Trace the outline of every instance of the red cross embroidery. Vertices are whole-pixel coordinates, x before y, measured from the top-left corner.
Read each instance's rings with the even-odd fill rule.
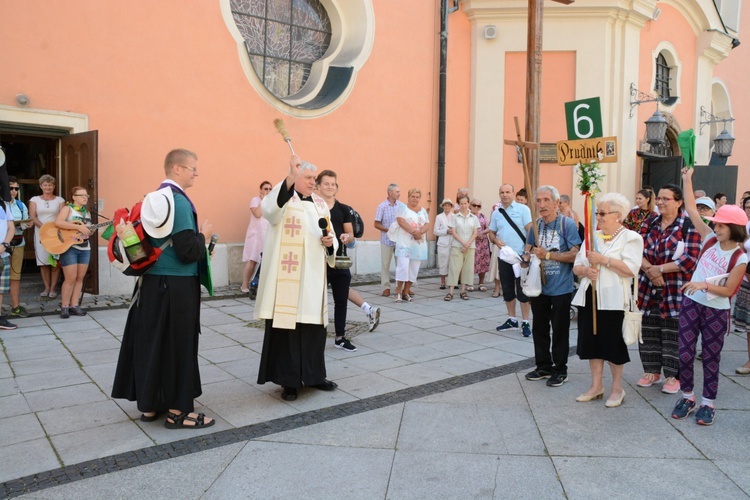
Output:
[[[291,251],[290,251],[285,259],[281,261],[282,268],[286,268],[286,273],[291,273],[296,270],[297,266],[299,265],[299,261],[295,259],[295,257]]]
[[[301,224],[297,220],[295,216],[292,216],[284,226],[285,229],[288,235],[289,234],[294,238],[301,229]]]

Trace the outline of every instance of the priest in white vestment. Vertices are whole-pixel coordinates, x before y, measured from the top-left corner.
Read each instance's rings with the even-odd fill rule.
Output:
[[[298,388],[307,387],[333,391],[338,385],[326,379],[324,352],[326,340],[326,327],[328,323],[326,265],[333,267],[338,242],[330,224],[330,213],[326,202],[314,192],[317,168],[293,155],[290,161],[289,175],[264,198],[261,204],[263,215],[269,222],[263,253],[260,282],[254,318],[266,320],[265,335],[257,383],[273,382],[283,387],[282,398],[288,401],[296,400]]]

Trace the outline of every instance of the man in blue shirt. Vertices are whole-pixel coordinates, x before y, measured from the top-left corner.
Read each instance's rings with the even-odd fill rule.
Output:
[[[574,287],[573,264],[581,242],[575,223],[571,218],[558,214],[560,196],[556,188],[546,185],[538,188],[536,192],[536,205],[540,218],[536,220],[539,243],[532,230],[528,233],[525,260],[530,259],[530,253],[535,254],[542,262],[545,279],[540,296],[531,298],[531,308],[534,316],[533,337],[535,352],[536,369],[525,376],[527,380],[549,379],[546,384],[551,387],[558,387],[567,381],[567,361],[569,354],[569,336],[570,318],[569,313]],[[550,338],[550,325],[553,331]]]
[[[510,184],[503,184],[500,188],[500,205],[491,215],[489,240],[500,248],[507,246],[519,255],[523,252],[526,241],[523,235],[527,234],[532,220],[529,208],[525,205],[519,203],[514,200],[515,192],[514,186]],[[531,335],[531,328],[529,322],[530,310],[529,299],[523,293],[520,283],[520,278],[516,277],[512,265],[498,258],[498,267],[503,294],[508,313],[508,318],[505,323],[497,327],[496,331],[518,330],[519,323],[516,317],[516,300],[521,303],[522,321],[522,332],[525,338]]]

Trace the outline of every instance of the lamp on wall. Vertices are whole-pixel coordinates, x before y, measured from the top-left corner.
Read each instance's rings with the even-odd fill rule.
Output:
[[[703,129],[706,125],[721,122],[723,123],[723,129],[721,133],[714,138],[714,152],[719,156],[726,158],[731,156],[735,139],[728,131],[726,125],[727,122],[733,122],[735,119],[731,117],[723,118],[712,114],[705,110],[705,106],[701,106],[700,111],[700,124],[699,135],[702,135]]]
[[[671,107],[677,102],[678,97],[674,96],[670,97],[663,97],[655,96],[641,92],[636,88],[634,83],[631,83],[630,90],[631,102],[630,117],[633,118],[633,113],[636,107],[643,103],[653,102],[657,102],[657,107],[653,115],[645,122],[646,126],[646,140],[649,144],[654,145],[661,144],[664,140],[668,124],[667,120],[658,108],[658,102]]]

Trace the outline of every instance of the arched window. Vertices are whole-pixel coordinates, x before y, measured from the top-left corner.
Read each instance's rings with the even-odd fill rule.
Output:
[[[663,53],[661,51],[656,58],[655,73],[655,84],[654,89],[660,97],[671,97],[670,84],[670,73],[671,69]]]
[[[325,9],[318,0],[231,0],[231,12],[237,26],[245,41],[245,45],[254,70],[267,89],[278,98],[283,99],[298,93],[304,86],[310,74],[313,63],[321,58],[327,51],[331,41],[332,32],[330,19]]]

